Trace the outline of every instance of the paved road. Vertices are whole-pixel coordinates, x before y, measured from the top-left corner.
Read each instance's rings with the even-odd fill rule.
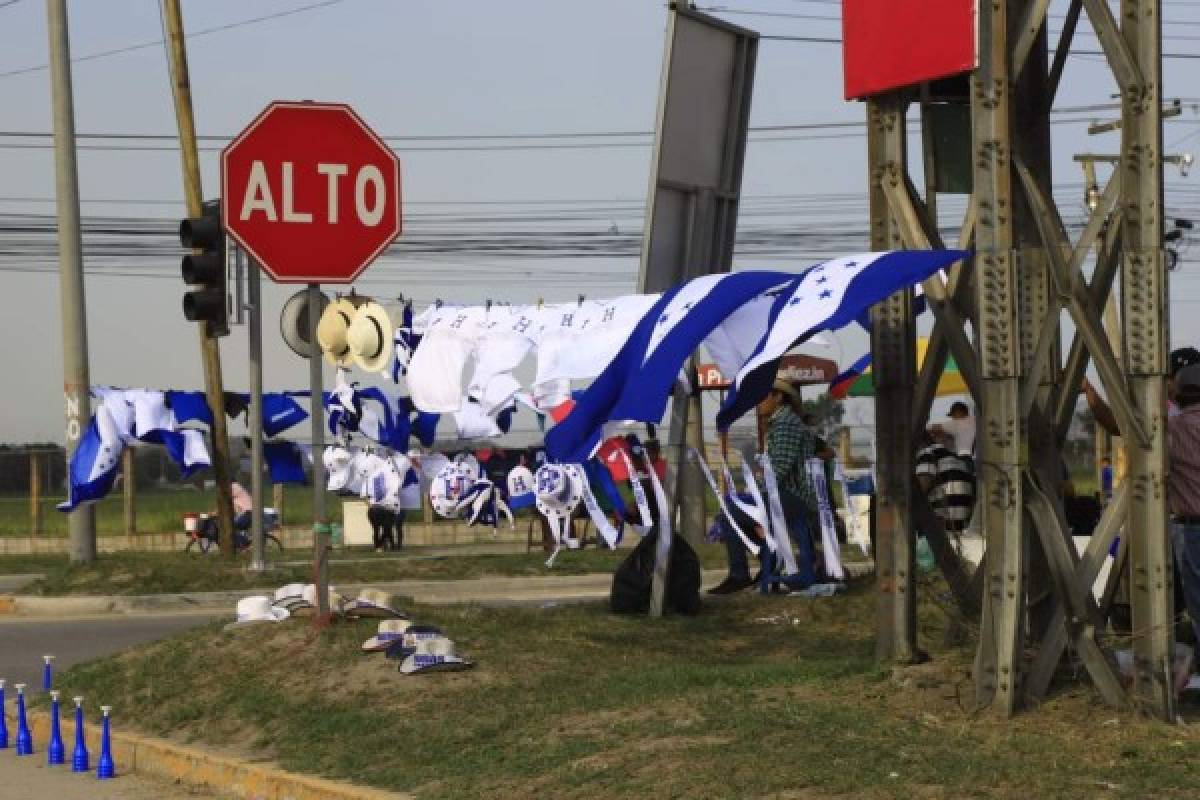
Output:
[[[180,800],[200,798],[219,798],[216,794],[133,775],[119,775],[110,781],[98,781],[93,774],[73,774],[68,766],[46,767],[44,754],[40,753],[18,759],[11,749],[0,751],[0,800]]]
[[[167,616],[113,615],[76,619],[0,617],[0,678],[7,679],[9,687],[19,682],[41,688],[42,654],[55,654],[55,669],[62,669],[84,661],[111,654],[138,644],[162,638],[176,632],[203,624],[215,616],[211,614],[176,614]],[[70,687],[62,687],[68,694]]]

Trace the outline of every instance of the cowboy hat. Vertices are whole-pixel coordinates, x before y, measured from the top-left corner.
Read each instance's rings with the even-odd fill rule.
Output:
[[[583,496],[583,478],[577,466],[573,465],[548,464],[540,468],[535,475],[536,503],[538,510],[545,515],[569,517],[581,501]]]
[[[788,381],[782,378],[777,378],[773,384],[772,389],[781,393],[792,399],[794,402],[801,402],[801,397],[800,393],[794,385]]]
[[[317,592],[315,584],[308,584],[304,586],[301,602],[291,609],[295,616],[311,616],[317,610]],[[331,614],[341,614],[345,612],[346,598],[339,594],[334,587],[330,586],[328,590],[328,605]]]
[[[274,596],[273,605],[290,610],[294,607],[304,603],[304,591],[305,585],[300,583],[291,583],[281,587],[275,591]]]
[[[406,635],[410,633],[427,633],[431,635],[440,634],[440,629],[430,626],[416,625],[407,619],[383,619],[378,624],[377,633],[362,644],[361,649],[365,652],[377,652],[387,650],[403,641]]]
[[[280,318],[280,330],[285,343],[298,355],[307,358],[320,352],[319,348],[314,349],[311,341],[308,309],[310,293],[308,289],[303,289],[291,296],[284,304]],[[319,303],[322,315],[329,304],[329,298],[322,292]]]
[[[399,671],[404,674],[414,674],[428,672],[464,670],[474,666],[473,662],[467,661],[457,655],[454,642],[443,637],[438,637],[419,642],[416,651],[407,657],[399,667]]]
[[[358,597],[346,605],[346,613],[353,616],[366,617],[402,618],[407,616],[397,609],[399,598],[386,592],[371,588],[365,588],[360,591]]]
[[[350,324],[356,313],[356,305],[347,298],[338,298],[324,309],[317,328],[317,340],[322,352],[330,363],[339,367],[348,367],[354,362],[347,340],[347,335]]]
[[[377,302],[369,301],[359,307],[352,319],[346,334],[346,338],[354,363],[367,372],[379,372],[387,369],[392,356],[393,327],[385,309]]]
[[[240,599],[236,606],[236,621],[233,625],[240,626],[263,622],[279,622],[291,616],[286,608],[272,607],[270,598],[263,595],[256,595]]]
[[[438,627],[427,625],[411,625],[403,633],[386,645],[386,658],[402,661],[423,646],[423,642],[437,638],[443,638],[443,633]]]

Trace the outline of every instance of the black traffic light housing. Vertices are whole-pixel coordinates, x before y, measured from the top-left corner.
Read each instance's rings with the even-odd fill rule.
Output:
[[[205,321],[209,336],[219,337],[229,334],[227,275],[225,233],[221,224],[220,200],[215,200],[204,203],[202,217],[182,219],[179,230],[180,242],[183,248],[195,251],[182,257],[181,271],[184,282],[197,288],[184,294],[182,306],[185,318],[191,321]]]

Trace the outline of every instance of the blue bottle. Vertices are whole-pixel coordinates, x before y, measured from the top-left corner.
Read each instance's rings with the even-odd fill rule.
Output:
[[[61,734],[59,692],[51,690],[51,727],[50,738],[47,750],[47,765],[61,765],[65,763],[65,749]]]
[[[72,763],[72,771],[78,773],[88,772],[90,768],[89,763],[89,755],[86,744],[84,724],[84,716],[82,706],[83,698],[78,696],[74,698],[75,704],[75,744]]]
[[[21,756],[32,755],[34,752],[31,733],[28,724],[24,696],[25,684],[19,683],[15,685],[17,692],[18,729],[16,739],[16,755]]]
[[[98,761],[97,778],[102,780],[115,778],[115,767],[111,750],[110,714],[111,706],[102,706],[103,720],[102,728],[101,751]]]
[[[0,679],[0,749],[8,749],[8,730],[6,720],[6,711],[5,694],[4,690],[6,682],[4,679]]]

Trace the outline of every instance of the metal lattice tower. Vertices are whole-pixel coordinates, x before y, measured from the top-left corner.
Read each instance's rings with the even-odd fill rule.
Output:
[[[1046,31],[1048,0],[981,0],[978,19],[978,65],[969,82],[973,187],[957,246],[974,248],[973,261],[923,285],[936,319],[925,363],[915,372],[911,292],[899,293],[874,309],[872,340],[878,403],[889,411],[877,417],[879,487],[876,543],[879,589],[878,656],[907,663],[918,658],[913,570],[914,520],[926,531],[959,607],[982,620],[974,670],[978,706],[1010,715],[1029,699],[1043,697],[1069,645],[1106,701],[1172,719],[1171,658],[1173,650],[1171,565],[1167,534],[1165,463],[1166,270],[1164,258],[1160,0],[1122,0],[1118,17],[1104,0],[1073,0],[1053,52]],[[1121,151],[1116,168],[1077,240],[1071,242],[1051,194],[1049,115],[1077,25],[1085,14],[1102,47],[1122,96]],[[976,465],[986,555],[973,580],[958,564],[941,527],[912,483],[914,437],[925,424],[947,355],[954,356],[979,410]],[[872,248],[939,247],[927,119],[923,112],[927,193],[920,197],[907,173],[905,118],[909,105],[930,99],[929,85],[873,95],[867,102]],[[1076,553],[1063,516],[1060,477],[1062,447],[1087,366],[1096,368],[1121,428],[1129,466],[1127,481],[1107,509],[1082,557]],[[1129,576],[1136,678],[1130,691],[1121,686],[1112,657],[1096,641],[1121,574]],[[1124,347],[1115,355],[1100,321],[1116,275],[1120,274]],[[1118,531],[1122,542],[1103,597],[1097,603],[1091,589]],[[1081,268],[1094,249],[1098,254],[1090,283]],[[1064,349],[1063,312],[1076,327]]]

